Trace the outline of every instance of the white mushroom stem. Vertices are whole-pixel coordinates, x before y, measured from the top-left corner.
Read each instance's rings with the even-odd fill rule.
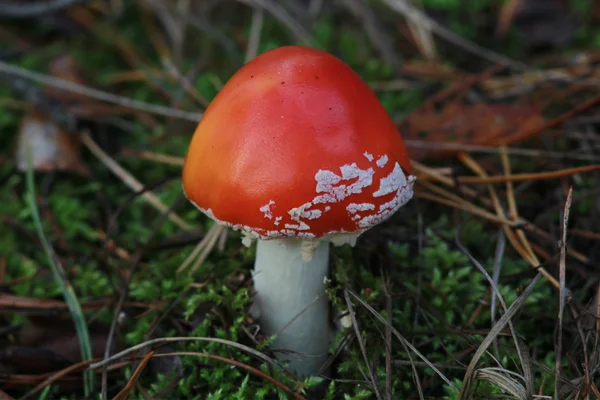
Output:
[[[263,333],[270,336],[278,335],[270,349],[288,350],[303,354],[276,353],[279,360],[288,364],[288,367],[300,377],[316,375],[328,356],[328,347],[334,334],[329,316],[329,304],[325,291],[325,281],[328,271],[329,241],[320,241],[316,244],[311,260],[306,260],[306,247],[300,239],[280,239],[278,240],[258,240],[255,265],[253,277],[256,294],[253,310],[256,314]]]

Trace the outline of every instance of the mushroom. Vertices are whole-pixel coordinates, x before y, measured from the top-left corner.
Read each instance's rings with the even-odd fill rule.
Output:
[[[195,206],[218,223],[243,232],[246,246],[257,239],[256,259],[253,274],[255,293],[254,305],[262,331],[276,337],[272,347],[289,351],[277,355],[301,378],[316,374],[326,359],[329,345],[334,334],[329,315],[329,304],[325,291],[328,271],[329,243],[354,245],[360,234],[387,219],[412,198],[414,181],[407,152],[396,126],[372,90],[352,69],[339,59],[321,50],[298,46],[286,46],[265,52],[248,63],[232,76],[208,107],[191,140],[183,169],[183,185],[186,196]]]

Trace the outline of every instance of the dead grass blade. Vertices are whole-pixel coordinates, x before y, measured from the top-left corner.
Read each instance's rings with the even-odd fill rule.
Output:
[[[512,246],[531,267],[536,269],[543,274],[545,278],[557,288],[559,287],[558,281],[544,268],[540,266],[540,263],[536,256],[528,246],[524,245],[520,237],[509,227],[511,226],[504,225],[504,231]],[[478,175],[483,178],[488,176],[487,173],[478,162],[465,153],[459,153],[459,160]],[[497,215],[502,218],[506,218],[505,214],[495,190],[491,184],[488,184],[488,190]]]
[[[486,380],[501,389],[503,392],[508,393],[517,399],[526,400],[531,398],[524,386],[518,380],[524,381],[525,379],[520,375],[506,369],[494,367],[487,368],[481,368],[475,371],[475,379]]]
[[[534,378],[532,366],[532,361],[528,350],[525,344],[519,337],[515,335],[514,340],[521,361],[521,365],[523,369],[523,376],[527,391],[527,396],[534,396]],[[516,221],[520,220],[517,204],[514,193],[514,188],[512,182],[506,182],[506,194],[509,211],[509,216],[512,220]],[[520,240],[524,249],[528,252],[532,260],[537,265],[541,265],[524,231],[520,229],[516,231],[516,235]],[[501,157],[505,176],[511,176],[510,160],[505,146],[501,146]]]
[[[312,45],[313,40],[309,32],[278,2],[270,0],[236,0],[239,2],[250,6],[254,6],[263,8],[271,14],[276,19],[285,26],[296,36],[297,40],[306,45]]]
[[[407,139],[403,142],[408,148],[451,151],[462,151],[472,153],[493,154],[497,154],[504,150],[497,146],[480,145],[464,143],[434,142],[425,140],[411,139]],[[600,156],[592,154],[576,154],[569,152],[550,151],[522,148],[504,148],[509,155],[526,157],[547,158],[578,160],[592,161],[596,162],[600,161]]]
[[[145,186],[128,172],[111,157],[99,147],[87,132],[81,133],[81,141],[112,173],[118,177],[131,189],[135,192],[142,192]],[[171,221],[181,228],[187,230],[194,228],[186,222],[174,212],[170,211],[168,206],[163,203],[154,193],[145,190],[141,195],[146,201],[162,213],[166,213]]]
[[[500,217],[484,209],[462,199],[458,202],[450,200],[434,194],[425,192],[417,189],[416,192],[417,197],[422,198],[440,203],[445,204],[451,207],[463,210],[472,214],[483,218],[491,222],[503,225],[511,226],[515,223],[505,218]],[[436,187],[436,190],[441,188]],[[422,181],[421,184],[425,184]]]
[[[227,228],[226,226],[215,224],[211,228],[207,234],[211,234],[210,240],[206,244],[199,255],[197,259],[192,266],[188,274],[190,276],[202,265],[207,258],[210,253],[215,247],[220,238],[223,237],[223,233],[226,232]]]
[[[368,370],[370,382],[373,389],[378,400],[382,400],[381,394],[380,394],[376,378],[371,367],[371,364],[368,356],[366,350],[361,334],[352,303],[349,296],[348,289],[347,287],[344,292],[344,296],[348,309],[349,314],[352,320],[353,325],[356,337],[366,366]]]
[[[521,338],[517,336],[516,338],[515,347],[518,349],[519,355],[521,358],[521,364],[523,371],[523,379],[525,383],[526,392],[528,393],[529,398],[534,397],[535,383],[535,379],[534,375],[533,368],[534,363],[532,359],[526,344]]]
[[[438,182],[442,184],[447,187],[454,188],[456,187],[456,183],[454,179],[449,176],[439,172],[437,169],[429,167],[415,160],[411,160],[411,165],[414,169],[417,175],[421,174]],[[461,194],[464,194],[472,198],[475,198],[479,195],[476,191],[468,187],[461,187]],[[487,204],[491,204],[491,202],[486,202],[484,198],[483,202]],[[417,182],[418,184],[419,180],[418,178]]]
[[[227,227],[218,224],[214,224],[182,264],[177,270],[177,274],[183,273],[188,266],[194,263],[187,274],[191,276],[200,266],[206,259],[216,244],[219,239],[227,229]]]
[[[196,341],[215,342],[231,346],[250,354],[259,359],[269,364],[281,367],[284,372],[291,378],[295,379],[292,374],[280,365],[277,361],[254,349],[241,344],[223,339],[204,337],[173,337],[169,338],[161,338],[147,341],[131,347],[103,360],[90,365],[89,369],[99,369],[112,363],[116,360],[138,351],[144,348],[159,344],[178,342]],[[174,352],[172,353],[153,354],[152,357],[162,357],[184,355],[193,355],[211,358],[244,368],[249,372],[262,377],[270,381],[277,386],[286,391],[293,394],[296,399],[303,399],[305,398],[296,393],[286,386],[258,370],[237,361],[218,356],[203,353],[191,352]],[[297,384],[302,384],[298,380]]]
[[[506,237],[502,229],[498,229],[498,236],[496,244],[496,248],[494,260],[494,265],[492,275],[492,280],[497,287],[499,280],[499,278],[502,266],[502,260],[504,256],[506,240]],[[496,313],[497,297],[492,295],[491,299],[490,310],[491,326],[493,327],[496,322]],[[497,348],[494,354],[498,354]]]
[[[412,376],[414,382],[420,399],[423,400],[425,399],[423,390],[420,377],[418,371],[417,371],[415,362],[409,350],[405,344],[401,342],[402,345],[407,354],[413,375]],[[386,325],[386,334],[388,330],[391,336],[391,329]],[[387,399],[392,399],[390,391],[390,397]],[[388,325],[391,326],[391,321]],[[390,378],[391,380],[391,375]]]
[[[469,52],[494,63],[517,69],[530,69],[527,65],[521,62],[515,61],[480,46],[475,43],[463,38],[430,18],[426,14],[415,7],[405,0],[383,0],[391,9],[403,15],[410,21],[429,30],[438,35],[447,41]]]
[[[580,386],[578,390],[577,398],[582,398],[587,397],[591,387],[590,382],[591,384],[590,364],[587,346],[586,345],[586,336],[584,332],[580,318],[578,318],[578,313],[576,308],[573,302],[569,302],[569,307],[573,318],[576,322],[577,332],[578,332],[580,341],[582,345],[583,360],[582,365],[583,372]],[[581,394],[579,393],[584,392]]]
[[[418,48],[424,57],[430,60],[434,60],[436,57],[436,50],[435,41],[433,37],[432,31],[430,26],[427,26],[426,22],[421,19],[417,21],[409,21],[408,24],[409,28],[417,43]],[[412,6],[418,9],[422,8],[415,4]],[[419,11],[423,12],[422,9]]]
[[[246,63],[253,59],[258,53],[261,38],[261,34],[264,21],[264,8],[254,6],[253,9],[252,18],[249,37],[245,57],[245,63]]]
[[[478,362],[489,346],[491,344],[512,318],[520,309],[526,300],[531,294],[542,275],[538,271],[538,273],[524,291],[508,309],[504,315],[499,319],[497,323],[490,331],[476,351],[467,368],[463,382],[463,384],[458,396],[458,400],[467,399],[470,391],[471,385],[475,377],[475,369]]]
[[[14,295],[7,293],[0,293],[0,309],[6,310],[17,309],[20,313],[24,313],[28,310],[48,312],[64,311],[68,310],[68,306],[64,301]],[[84,310],[98,310],[114,304],[114,299],[98,299],[82,302],[80,307]],[[139,308],[151,310],[159,310],[161,305],[138,302],[125,302],[124,305],[128,307]]]
[[[506,196],[509,210],[508,212],[510,220],[517,221],[520,219],[517,205],[514,193],[514,189],[512,181],[506,181]],[[540,265],[540,261],[533,249],[524,231],[518,229],[515,233],[519,239],[524,250],[528,253],[531,260],[535,265]],[[506,147],[502,146],[501,149],[501,158],[505,176],[509,177],[513,176],[511,171],[510,160],[506,151]]]
[[[560,252],[559,273],[559,301],[558,324],[558,335],[556,347],[556,358],[555,363],[556,375],[554,391],[554,396],[558,399],[560,389],[559,384],[561,379],[562,365],[562,348],[563,334],[562,336],[564,311],[566,295],[566,288],[565,284],[566,276],[566,251],[567,231],[572,198],[573,188],[570,186],[567,196],[564,208],[562,227],[562,235]]]
[[[345,290],[353,297],[364,307],[375,316],[375,318],[385,325],[384,326],[388,327],[401,343],[413,352],[430,368],[451,388],[458,392],[458,388],[432,363],[417,349],[392,326],[390,324],[387,320],[367,303],[351,290],[347,288]]]
[[[134,387],[135,384],[141,375],[148,363],[155,354],[153,350],[147,354],[146,354],[133,373],[125,386],[112,400],[126,400],[129,396]]]
[[[154,11],[147,2],[141,1],[137,3],[140,13],[140,18],[145,28],[149,41],[153,46],[156,53],[159,57],[163,66],[167,66],[167,71],[170,72],[168,66],[174,66],[173,58],[165,37],[165,31],[158,28],[157,24],[158,22],[155,18]]]
[[[392,362],[393,364],[392,355],[392,334],[390,329],[386,326],[385,331],[385,346],[386,350],[385,367],[386,374],[385,391],[385,396],[387,400],[392,400]],[[390,279],[386,278],[383,273],[381,273],[383,282],[382,288],[385,298],[386,311],[389,324],[392,325],[392,315],[393,311],[392,306],[391,284]],[[417,382],[420,398],[423,398],[421,389],[419,379],[414,379]]]
[[[537,180],[546,180],[559,178],[589,172],[600,170],[600,165],[591,165],[587,166],[570,168],[554,171],[548,171],[536,173],[526,173],[501,176],[474,177],[468,176],[463,176],[457,177],[458,183],[484,184],[493,183],[500,183],[517,182]]]
[[[17,76],[21,78],[26,79],[59,89],[107,102],[120,105],[127,108],[159,115],[172,118],[178,118],[196,123],[202,118],[202,113],[191,112],[163,106],[147,103],[116,95],[96,89],[39,73],[23,69],[0,60],[0,72],[13,76]]]
[[[558,280],[541,267],[536,255],[533,251],[534,246],[529,243],[530,252],[520,243],[519,238],[512,230],[506,227],[515,226],[515,222],[508,220],[506,217],[493,187],[489,186],[490,195],[491,199],[482,196],[467,185],[460,188],[460,193],[470,198],[477,199],[484,204],[495,208],[496,215],[482,208],[475,206],[463,199],[459,202],[452,201],[443,197],[422,191],[420,186],[424,185],[425,179],[418,179],[416,190],[417,197],[432,201],[469,212],[475,215],[486,219],[491,222],[501,224],[512,246],[533,268],[540,270],[548,281],[557,289],[559,288]],[[449,176],[412,159],[411,164],[419,178],[423,177],[440,183],[449,188],[456,188],[456,181]],[[537,227],[527,220],[521,219],[517,225],[524,224],[524,230],[535,233],[538,237],[550,242],[554,242],[553,236],[547,232]],[[465,153],[461,153],[458,158],[481,177],[486,177],[487,173],[477,162]],[[590,260],[584,255],[569,246],[566,253],[585,264],[590,265]],[[442,191],[436,188],[436,192],[445,194],[457,192]]]
[[[471,262],[484,276],[492,288],[493,292],[493,297],[496,297],[500,303],[505,313],[508,311],[507,305],[496,284],[492,278],[478,260],[473,257],[469,251],[464,245],[460,239],[462,226],[457,232],[455,241],[459,249],[468,257]],[[529,379],[524,379],[526,385],[527,391],[530,395],[533,395],[533,374],[531,369],[531,365],[527,363],[522,351],[523,350],[519,344],[519,339],[511,320],[507,321],[516,348],[520,363],[525,373],[525,376]],[[491,341],[495,343],[495,338]],[[496,327],[493,325],[492,329]]]
[[[370,41],[380,54],[384,60],[388,62],[393,69],[398,72],[402,70],[402,64],[395,48],[389,37],[382,28],[382,25],[377,16],[363,0],[341,0],[340,2],[361,24],[363,29]]]
[[[182,48],[186,38],[188,23],[187,18],[191,13],[190,6],[190,2],[180,3],[175,10],[171,10],[170,4],[159,0],[145,0],[140,3],[140,7],[146,7],[151,11],[158,22],[160,22],[160,27],[171,46],[174,60],[180,62],[182,58]]]
[[[125,149],[121,151],[121,154],[134,156],[142,159],[156,162],[174,166],[178,166],[182,167],[184,164],[184,158],[182,157],[175,156],[147,151],[141,150]]]
[[[161,77],[161,72],[154,65],[153,60],[140,53],[134,44],[111,25],[97,19],[95,14],[84,8],[80,7],[75,7],[68,10],[69,17],[89,30],[91,34],[96,36],[96,38],[102,42],[111,44],[120,52],[125,62],[132,68],[140,70],[145,77],[146,83],[153,88],[164,95],[167,94],[154,79]]]
[[[146,2],[139,2],[140,16],[148,34],[148,36],[155,49],[168,76],[172,79],[178,82],[180,87],[192,98],[199,104],[205,107],[209,105],[209,101],[201,95],[198,91],[180,71],[175,62],[166,40],[164,30],[161,30],[157,25],[155,17],[161,16],[167,14],[163,11],[162,13],[152,10],[151,5]]]
[[[91,359],[74,364],[55,373],[40,383],[19,399],[20,400],[26,400],[32,397],[41,391],[46,387],[51,385],[63,377],[67,375],[72,372],[78,371],[88,366],[92,363],[98,361],[98,359]]]

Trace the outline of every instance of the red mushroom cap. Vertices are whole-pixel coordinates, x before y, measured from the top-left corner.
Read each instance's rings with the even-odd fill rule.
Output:
[[[339,59],[325,52],[307,47],[287,46],[263,53],[241,68],[226,84],[208,107],[192,138],[183,167],[183,185],[187,198],[204,212],[219,222],[248,232],[263,239],[285,237],[316,239],[333,233],[359,233],[386,219],[411,198],[414,178],[410,175],[410,160],[397,128],[371,89],[353,70]]]

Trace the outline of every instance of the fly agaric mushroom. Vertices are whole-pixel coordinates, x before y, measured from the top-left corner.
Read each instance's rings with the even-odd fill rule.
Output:
[[[414,181],[407,152],[394,123],[368,85],[345,63],[328,53],[307,47],[287,46],[265,52],[248,63],[232,76],[208,107],[191,140],[183,169],[183,186],[187,198],[204,213],[219,223],[244,232],[246,246],[253,238],[258,241],[253,277],[256,294],[254,307],[262,330],[268,335],[277,334],[273,347],[297,352],[278,356],[280,360],[289,361],[289,368],[302,377],[316,374],[327,357],[328,347],[333,334],[325,288],[328,269],[329,243],[353,245],[360,234],[390,217],[412,197]]]

